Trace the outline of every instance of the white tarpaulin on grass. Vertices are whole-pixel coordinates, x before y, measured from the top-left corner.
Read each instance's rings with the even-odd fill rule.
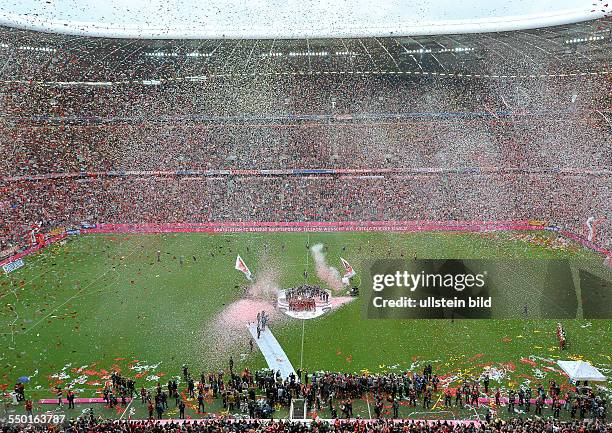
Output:
[[[596,368],[584,361],[558,361],[558,365],[566,372],[571,380],[584,381],[606,381],[606,377]]]
[[[260,349],[270,369],[274,371],[280,371],[282,379],[287,379],[292,374],[297,374],[284,351],[268,327],[261,331],[258,339],[257,336],[257,324],[249,324],[248,329],[252,337]]]

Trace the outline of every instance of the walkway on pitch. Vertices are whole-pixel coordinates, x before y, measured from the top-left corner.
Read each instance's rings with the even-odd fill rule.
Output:
[[[281,375],[285,380],[291,373],[296,373],[292,365],[284,351],[268,327],[261,331],[259,340],[257,337],[257,324],[251,324],[247,326],[253,338],[264,356],[269,368],[275,371],[280,371]]]

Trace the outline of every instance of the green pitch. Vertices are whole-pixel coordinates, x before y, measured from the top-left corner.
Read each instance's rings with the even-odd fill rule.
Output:
[[[91,235],[75,237],[25,258],[26,266],[0,278],[1,311],[0,389],[9,391],[20,376],[30,376],[26,395],[34,399],[52,397],[52,386],[73,384],[79,397],[96,397],[108,373],[115,368],[136,379],[137,386],[151,387],[180,374],[181,365],[186,362],[197,378],[200,372],[226,368],[230,354],[234,357],[237,369],[267,367],[259,351],[249,352],[247,330],[237,336],[222,326],[212,327],[221,312],[244,296],[247,280],[233,268],[236,254],[240,254],[257,278],[269,271],[278,287],[291,287],[306,282],[325,286],[316,274],[308,247],[318,243],[324,244],[327,262],[338,268],[340,255],[351,262],[358,272],[360,264],[387,258],[427,258],[566,259],[575,269],[589,262],[603,263],[602,258],[573,244],[558,243],[554,234],[541,234],[533,243],[520,239],[521,233],[455,234],[435,233],[411,234],[373,233],[296,233],[238,234]],[[323,317],[306,322],[302,354],[302,323],[285,319],[270,326],[296,369],[302,363],[304,369],[355,372],[421,371],[427,362],[454,387],[464,378],[477,377],[486,369],[492,374],[492,386],[504,388],[541,383],[546,387],[550,378],[568,384],[554,362],[558,359],[586,359],[607,374],[612,373],[612,360],[609,349],[612,332],[612,320],[565,320],[570,347],[562,353],[557,347],[555,332],[556,321],[528,320],[362,320],[363,301],[370,295],[363,290],[359,298]],[[521,286],[541,271],[536,260],[532,266],[514,270]],[[466,415],[445,410],[439,406],[425,416],[456,417]],[[597,264],[591,271],[604,281],[610,281],[610,271]],[[356,414],[368,416],[368,401],[356,403]],[[418,410],[402,407],[402,416],[424,417]],[[145,416],[139,402],[132,405],[133,416]],[[209,401],[208,412],[220,411],[218,402]],[[583,303],[586,307],[589,298],[582,293]],[[218,329],[218,335],[210,335],[210,329]]]

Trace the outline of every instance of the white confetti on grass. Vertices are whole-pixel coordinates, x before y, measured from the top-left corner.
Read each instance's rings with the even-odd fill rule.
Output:
[[[63,380],[69,379],[70,377],[67,373],[63,372],[59,372],[61,373],[56,373],[51,375],[51,377],[56,379]]]
[[[129,367],[132,370],[139,372],[146,371],[150,371],[158,369],[162,362],[161,361],[156,364],[146,364],[139,362]]]
[[[499,366],[488,366],[483,368],[482,378],[484,374],[488,374],[490,379],[494,381],[500,382],[506,378],[511,371],[507,367]]]
[[[67,385],[68,388],[72,388],[76,385],[82,385],[86,383],[88,379],[88,376],[86,375],[81,375],[69,382]]]
[[[84,365],[80,367],[76,370],[77,373],[81,373],[83,371],[90,366],[88,365]]]
[[[71,379],[69,378],[71,377],[67,372],[68,369],[71,368],[72,364],[71,363],[65,365],[60,372],[51,375],[50,377],[53,378],[61,380]]]

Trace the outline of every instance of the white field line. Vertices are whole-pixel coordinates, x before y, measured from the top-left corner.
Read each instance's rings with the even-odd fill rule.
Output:
[[[31,326],[31,327],[22,332],[22,334],[26,334],[36,327],[50,316],[60,308],[66,304],[73,299],[83,294],[84,290],[86,289],[98,281],[107,274],[112,271],[112,266],[93,280],[86,286],[74,295],[70,297],[62,303],[56,306],[55,308],[42,318]],[[136,246],[125,258],[132,256],[138,249]],[[114,272],[117,272],[116,268]]]

